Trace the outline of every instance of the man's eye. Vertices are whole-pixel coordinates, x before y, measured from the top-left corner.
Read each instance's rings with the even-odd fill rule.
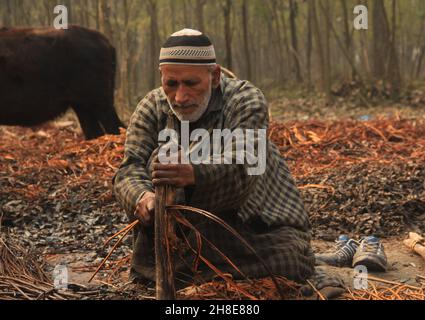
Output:
[[[185,81],[182,82],[187,86],[191,87],[197,85],[198,83],[197,81],[189,80]]]
[[[169,87],[175,87],[177,85],[177,81],[171,80],[170,80],[166,82],[166,85]]]

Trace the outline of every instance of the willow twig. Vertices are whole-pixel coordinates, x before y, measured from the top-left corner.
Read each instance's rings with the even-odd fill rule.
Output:
[[[103,260],[91,277],[88,281],[90,283],[94,277],[100,270],[118,246],[122,241],[124,238],[132,229],[136,224],[134,221],[133,224],[132,228],[127,228],[127,229],[121,236],[113,247],[108,254]]]

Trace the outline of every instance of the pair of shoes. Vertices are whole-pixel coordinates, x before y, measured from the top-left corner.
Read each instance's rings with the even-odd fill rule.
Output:
[[[387,267],[387,258],[383,246],[377,237],[369,236],[364,238],[359,242],[353,239],[349,239],[349,237],[345,235],[340,235],[336,242],[335,252],[324,254],[320,254],[316,255],[316,261],[320,264],[326,264],[339,267],[355,267],[359,265],[364,265],[369,271],[386,271]]]

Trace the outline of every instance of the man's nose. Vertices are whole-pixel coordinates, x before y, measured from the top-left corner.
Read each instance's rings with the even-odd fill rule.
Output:
[[[188,95],[186,90],[183,86],[179,86],[176,92],[175,101],[178,105],[185,105],[188,101]]]

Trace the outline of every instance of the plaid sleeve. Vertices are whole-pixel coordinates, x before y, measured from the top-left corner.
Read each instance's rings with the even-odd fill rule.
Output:
[[[213,164],[213,160],[210,156],[210,164],[194,164],[195,182],[195,186],[194,191],[190,200],[190,204],[217,213],[230,210],[238,209],[248,196],[251,188],[257,177],[253,175],[249,175],[247,171],[248,167],[246,161],[247,153],[244,149],[242,156],[244,159],[244,164],[236,164],[236,155],[233,151],[231,156],[232,164],[226,164],[222,161],[221,164]],[[267,129],[268,121],[268,109],[266,100],[261,91],[247,82],[244,83],[229,100],[224,109],[224,127],[230,129],[233,133],[235,129]],[[258,135],[254,140],[254,150],[258,150]],[[237,139],[233,139],[232,144],[232,150],[236,150]],[[223,160],[225,155],[223,151],[220,158]],[[222,143],[222,152],[225,146]],[[237,158],[241,158],[239,153]]]
[[[119,202],[123,206],[130,218],[133,218],[133,214],[139,199],[146,191],[154,192],[148,167],[149,160],[153,151],[157,145],[157,126],[156,97],[155,92],[151,92],[139,103],[135,111],[131,117],[129,126],[127,130],[124,155],[123,161],[113,178],[113,184],[114,192]]]

